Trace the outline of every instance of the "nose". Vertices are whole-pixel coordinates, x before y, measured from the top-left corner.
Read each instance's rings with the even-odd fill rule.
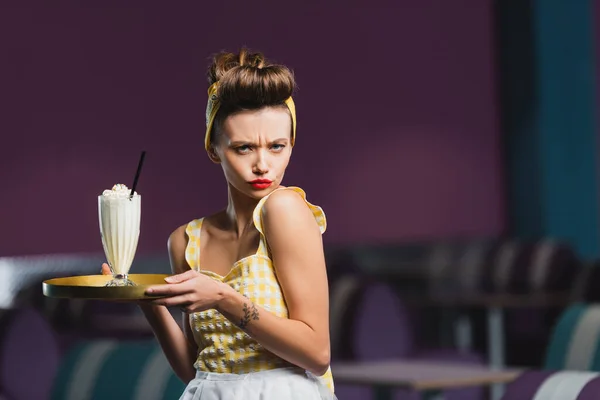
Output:
[[[268,164],[268,157],[263,150],[259,150],[261,151],[257,151],[257,155],[253,168],[253,172],[258,175],[263,175],[267,173],[268,173],[269,169]]]

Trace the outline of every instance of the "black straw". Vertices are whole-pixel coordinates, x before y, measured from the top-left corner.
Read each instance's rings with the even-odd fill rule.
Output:
[[[142,151],[140,159],[138,165],[136,173],[130,194],[130,198],[132,198],[132,197],[135,192],[143,164],[145,156],[146,151]]]

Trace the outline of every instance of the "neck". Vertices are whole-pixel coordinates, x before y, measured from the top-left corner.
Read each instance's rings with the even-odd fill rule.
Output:
[[[241,193],[230,185],[228,187],[228,205],[226,211],[228,221],[235,232],[238,238],[242,236],[252,224],[253,212],[259,200],[250,198]]]

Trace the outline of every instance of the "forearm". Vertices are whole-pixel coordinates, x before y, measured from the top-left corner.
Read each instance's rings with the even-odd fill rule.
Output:
[[[231,290],[226,292],[219,303],[218,310],[227,318],[251,336],[270,352],[291,363],[307,370],[317,375],[321,375],[326,372],[330,361],[330,353],[328,335],[319,334],[304,322],[296,320],[278,317],[261,307],[256,306],[248,299],[236,291]]]
[[[147,305],[140,305],[140,306],[154,333],[166,357],[177,376],[186,384],[195,377],[195,371],[193,366],[195,359],[196,348],[190,344],[179,326],[167,308],[163,306]]]

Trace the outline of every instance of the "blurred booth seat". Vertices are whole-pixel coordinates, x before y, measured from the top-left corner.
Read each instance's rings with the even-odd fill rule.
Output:
[[[60,362],[60,352],[58,340],[49,324],[39,311],[31,307],[19,309],[12,309],[5,313],[0,324],[0,396],[12,400],[47,399],[53,382],[55,372]]]
[[[129,400],[178,400],[186,386],[174,373],[162,351],[155,340],[127,341],[95,340],[80,343],[72,348],[63,358],[54,379],[50,399],[55,400],[86,398]]]
[[[405,359],[425,361],[445,361],[484,365],[485,361],[482,356],[466,351],[461,351],[451,348],[441,348],[427,349],[420,347],[417,339],[419,314],[407,306],[391,284],[354,274],[338,280],[332,292],[331,311],[331,328],[332,360],[367,361],[389,359]],[[342,384],[336,384],[336,392],[339,399],[362,400],[372,398],[371,390],[365,387]],[[485,398],[483,388],[469,388],[467,389],[453,390],[445,393],[446,399],[462,400],[481,399]],[[398,388],[395,399],[411,399],[415,394]]]
[[[509,384],[501,400],[598,400],[600,391],[600,374],[591,372],[569,371],[527,371],[522,374],[514,381]]]
[[[576,303],[564,310],[553,328],[544,363],[545,369],[556,370],[561,369],[600,372],[600,304],[594,304]]]
[[[97,399],[158,400],[178,399],[185,387],[173,372],[155,339],[133,340],[124,340],[88,339],[76,336],[63,337],[53,330],[49,322],[34,307],[11,309],[5,317],[0,332],[0,398],[14,400],[51,399],[56,400],[93,398]],[[60,340],[65,341],[61,347]]]

